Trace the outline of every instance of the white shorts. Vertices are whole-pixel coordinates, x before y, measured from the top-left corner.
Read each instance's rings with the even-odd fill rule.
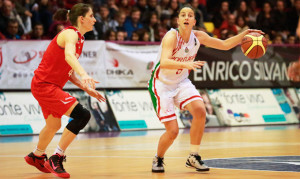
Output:
[[[161,122],[164,122],[172,120],[176,120],[177,118],[175,114],[175,106],[183,110],[185,106],[191,102],[195,100],[199,100],[203,101],[203,100],[199,93],[189,79],[184,80],[178,84],[168,85],[160,81],[155,78],[152,78],[149,82],[149,90],[153,104],[155,110],[158,117]]]

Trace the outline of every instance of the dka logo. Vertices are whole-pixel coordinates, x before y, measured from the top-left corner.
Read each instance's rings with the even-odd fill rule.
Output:
[[[23,64],[28,62],[34,59],[37,55],[37,51],[33,50],[29,50],[31,51],[22,51],[17,55],[13,58],[13,62],[19,64]]]
[[[127,69],[122,68],[124,69],[118,68],[119,66],[119,61],[117,59],[113,59],[110,61],[115,68],[108,69],[106,70],[106,74],[111,76],[126,77],[130,77],[134,75],[133,70],[131,69],[125,68]],[[118,69],[115,69],[116,68]]]

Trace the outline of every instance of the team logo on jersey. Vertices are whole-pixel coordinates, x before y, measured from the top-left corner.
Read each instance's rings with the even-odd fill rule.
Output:
[[[186,46],[185,51],[187,54],[189,51],[189,50]]]
[[[196,38],[194,38],[195,46],[197,46],[197,42]]]

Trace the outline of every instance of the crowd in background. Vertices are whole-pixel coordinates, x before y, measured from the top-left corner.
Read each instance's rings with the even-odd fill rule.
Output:
[[[299,43],[299,39],[295,34],[300,14],[300,0],[214,0],[0,0],[0,39],[25,39],[29,40],[34,39],[51,39],[65,27],[69,26],[70,22],[63,22],[55,21],[51,18],[58,8],[64,8],[69,9],[75,4],[80,2],[92,4],[96,21],[93,31],[86,33],[85,36],[86,40],[130,41],[159,42],[170,28],[177,28],[178,9],[188,2],[195,10],[195,16],[197,21],[195,29],[206,31],[212,36],[222,39],[226,39],[248,28],[252,28],[259,29],[265,32],[269,43],[278,44],[292,44]],[[212,25],[213,29],[208,32],[206,24]]]

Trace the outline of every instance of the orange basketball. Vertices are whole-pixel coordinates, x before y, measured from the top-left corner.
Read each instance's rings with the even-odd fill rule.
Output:
[[[257,59],[264,55],[267,49],[267,40],[262,34],[256,33],[250,33],[246,35],[245,35],[241,43],[241,49],[245,56],[246,56],[251,59]]]

